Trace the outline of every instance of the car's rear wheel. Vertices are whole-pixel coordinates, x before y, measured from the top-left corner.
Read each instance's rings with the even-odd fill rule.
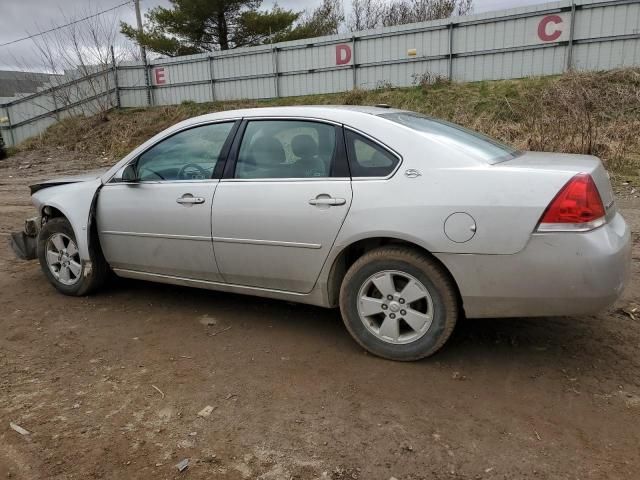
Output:
[[[444,345],[455,327],[459,309],[455,286],[446,271],[431,258],[411,248],[390,246],[372,250],[357,260],[346,273],[340,292],[340,308],[345,325],[355,340],[369,352],[387,359],[406,361],[416,360],[432,355]]]
[[[79,296],[86,295],[100,286],[108,276],[108,266],[101,253],[95,249],[90,249],[91,267],[82,261],[80,257],[77,241],[71,225],[65,217],[55,217],[45,223],[38,236],[37,252],[40,264],[44,273],[55,288],[66,295]]]

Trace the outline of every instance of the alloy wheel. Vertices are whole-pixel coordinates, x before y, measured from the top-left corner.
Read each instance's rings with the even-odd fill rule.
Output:
[[[426,334],[433,322],[433,301],[430,293],[423,283],[408,273],[394,270],[385,270],[370,276],[363,284],[359,291],[357,308],[360,319],[368,330],[379,339],[385,342],[393,344],[406,344],[416,341]]]
[[[73,285],[79,281],[82,271],[82,267],[77,246],[73,240],[68,236],[62,233],[54,233],[48,240],[46,246],[46,259],[48,268],[55,278],[61,283],[68,286]]]

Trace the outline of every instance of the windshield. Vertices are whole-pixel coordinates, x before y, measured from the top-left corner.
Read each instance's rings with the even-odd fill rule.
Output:
[[[467,152],[491,164],[497,163],[511,159],[519,155],[519,151],[481,134],[451,123],[414,113],[402,112],[381,114],[380,117],[384,118],[408,127],[414,130],[436,136],[444,143]]]

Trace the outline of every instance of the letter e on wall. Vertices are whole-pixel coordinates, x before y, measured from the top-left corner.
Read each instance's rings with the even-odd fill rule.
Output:
[[[165,71],[164,67],[158,67],[154,68],[154,73],[153,77],[154,79],[154,83],[157,85],[161,85],[166,84],[166,80]]]

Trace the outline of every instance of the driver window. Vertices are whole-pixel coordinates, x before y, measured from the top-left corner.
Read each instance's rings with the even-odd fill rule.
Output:
[[[202,180],[211,178],[224,144],[233,126],[233,122],[203,125],[179,132],[155,145],[141,155],[136,163],[137,176],[139,180],[146,181]]]

